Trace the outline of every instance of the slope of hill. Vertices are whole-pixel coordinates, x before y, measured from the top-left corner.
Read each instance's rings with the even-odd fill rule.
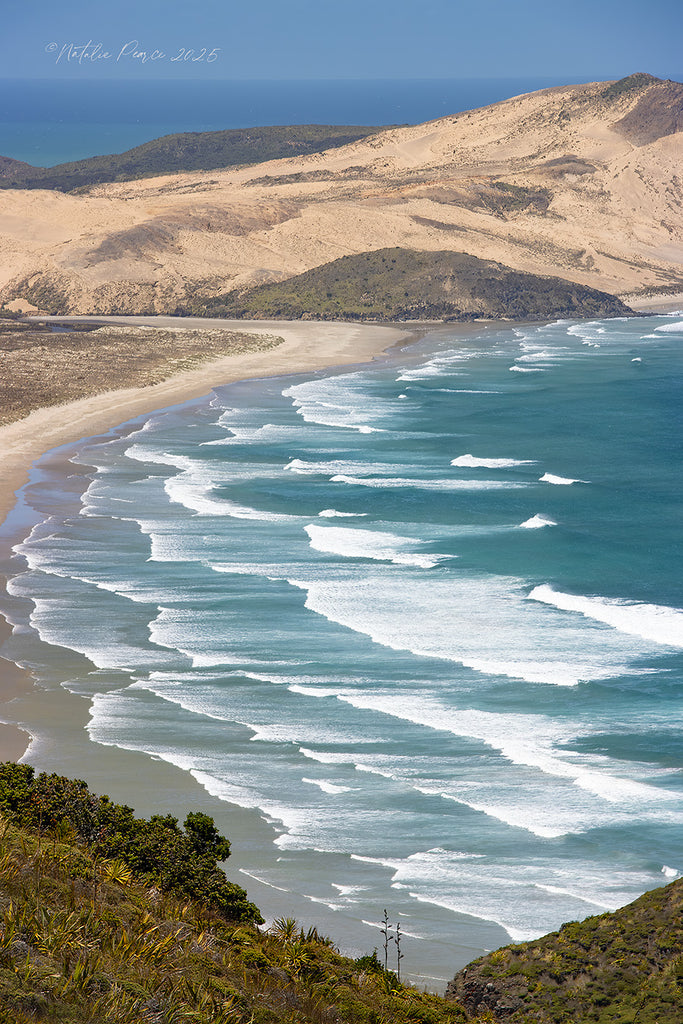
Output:
[[[119,154],[104,155],[42,168],[0,157],[0,188],[49,189],[66,192],[100,183],[131,180],[148,176],[195,170],[209,170],[244,164],[250,164],[297,155],[314,153],[350,143],[382,130],[371,127],[325,125],[298,125],[261,127],[207,132],[188,132],[164,136]]]
[[[170,313],[197,298],[209,298],[293,277],[341,258],[386,248],[465,253],[518,271],[559,278],[617,295],[683,289],[683,189],[680,172],[683,144],[680,122],[683,85],[636,74],[620,81],[548,89],[421,125],[394,128],[324,152],[275,160],[254,166],[190,172],[94,186],[79,195],[40,190],[6,190],[0,194],[0,300],[49,313]]]
[[[188,815],[183,829],[171,815],[134,819],[131,809],[90,793],[85,783],[54,775],[35,776],[30,766],[4,763],[0,773],[0,1024],[27,1024],[38,1021],[72,1024],[170,1024],[183,1021],[198,1024],[418,1024],[460,1024],[465,1016],[458,1006],[401,984],[395,974],[383,968],[373,952],[354,961],[339,954],[331,941],[312,928],[304,933],[291,918],[278,919],[267,933],[254,926],[263,920],[242,889],[226,880],[215,859],[227,856],[229,843],[217,833],[212,819],[199,812]]]
[[[683,878],[662,888],[651,891],[620,910],[564,925],[559,931],[537,940],[503,948],[476,961],[460,972],[449,985],[446,995],[465,1007],[469,1020],[485,1019],[520,1024],[654,1024],[679,1024],[683,1016]]]
[[[17,176],[27,172],[35,170],[30,164],[4,156],[0,156],[0,188],[5,187],[5,179],[13,179]]]
[[[132,809],[91,793],[84,782],[52,774],[36,775],[30,765],[0,764],[0,1024],[111,1022],[115,1024],[169,1024],[173,1021],[224,1024],[495,1024],[680,1024],[683,1001],[683,879],[651,892],[617,912],[565,925],[560,931],[533,942],[505,947],[469,965],[454,978],[444,999],[408,987],[380,964],[375,951],[353,960],[339,954],[331,940],[312,928],[304,933],[292,918],[280,918],[266,931],[257,928],[262,916],[242,889],[228,881],[216,862],[229,856],[229,845],[209,817],[198,811],[188,815],[182,828],[172,815],[135,819]]]
[[[395,320],[435,319],[450,320],[471,320],[479,317],[533,320],[565,318],[620,316],[633,312],[618,299],[602,292],[555,278],[513,271],[496,263],[456,252],[420,252],[397,248],[388,248],[353,256],[346,256],[283,282],[258,286],[242,294],[234,292],[190,306],[190,312],[233,318],[249,318]]]

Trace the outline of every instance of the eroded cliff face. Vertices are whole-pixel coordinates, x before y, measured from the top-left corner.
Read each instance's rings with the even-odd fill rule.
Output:
[[[506,947],[476,961],[458,973],[448,986],[446,997],[462,1005],[471,1020],[487,1019],[516,1024],[559,1024],[563,1022],[608,1022],[648,1024],[680,1024],[683,999],[683,879],[648,893],[619,911],[564,925],[561,930],[535,941]]]
[[[443,251],[466,253],[520,271],[561,278],[614,294],[683,287],[683,189],[681,181],[683,86],[637,74],[617,83],[599,83],[546,90],[422,125],[393,129],[329,151],[239,168],[185,173],[92,187],[83,194],[12,190],[0,192],[0,302],[56,313],[173,313],[191,298],[210,297],[264,283],[282,281],[342,257],[392,247],[435,253]]]

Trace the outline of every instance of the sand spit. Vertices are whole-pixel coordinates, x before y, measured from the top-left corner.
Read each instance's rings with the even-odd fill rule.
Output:
[[[120,388],[90,395],[64,405],[48,406],[33,411],[25,418],[0,427],[0,449],[3,455],[0,471],[0,517],[4,518],[14,504],[14,493],[27,481],[30,464],[46,451],[82,438],[107,431],[132,418],[208,394],[213,387],[239,380],[310,371],[370,360],[388,347],[410,337],[409,332],[396,327],[335,323],[256,321],[239,321],[162,317],[115,317],[102,322],[143,327],[238,331],[245,334],[282,337],[281,343],[263,350],[246,350],[206,362],[148,386]]]

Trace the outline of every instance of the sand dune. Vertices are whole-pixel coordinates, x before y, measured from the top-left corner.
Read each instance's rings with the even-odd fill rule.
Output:
[[[516,269],[557,276],[617,294],[679,289],[683,283],[683,197],[679,173],[683,149],[680,115],[683,86],[638,75],[615,88],[606,83],[548,89],[430,123],[390,130],[335,150],[247,167],[186,173],[93,187],[86,195],[20,190],[0,193],[0,298],[15,308],[35,308],[56,313],[170,313],[194,294],[213,295],[264,281],[280,280],[345,255],[391,246],[436,251],[448,249],[498,261]]]

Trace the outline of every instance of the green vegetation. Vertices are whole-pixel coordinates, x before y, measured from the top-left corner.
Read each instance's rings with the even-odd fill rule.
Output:
[[[219,835],[211,818],[199,813],[187,815],[182,831],[175,817],[154,815],[148,820],[135,818],[132,808],[111,802],[108,797],[92,795],[85,782],[43,773],[36,778],[32,766],[9,763],[0,765],[0,812],[11,817],[19,825],[55,836],[69,836],[83,846],[95,861],[102,858],[121,861],[132,874],[179,898],[192,898],[201,900],[228,919],[243,921],[262,921],[258,908],[247,900],[245,891],[227,880],[216,864],[229,856],[230,844],[226,838]]]
[[[648,86],[662,81],[647,73],[640,72],[632,74],[607,86],[601,93],[601,97],[610,100],[615,99],[624,94],[638,90],[642,90]]]
[[[383,320],[471,320],[479,317],[536,320],[570,317],[627,315],[631,312],[620,300],[603,292],[559,279],[514,271],[498,263],[451,251],[427,252],[390,248],[344,257],[282,282],[261,285],[242,293],[233,291],[221,296],[197,301],[187,311],[196,315],[255,318]],[[512,204],[528,200],[518,196],[516,186],[501,184],[502,193]]]
[[[541,940],[505,947],[467,966],[450,984],[445,1000],[405,985],[379,961],[377,950],[353,960],[343,956],[315,927],[304,931],[293,918],[278,918],[267,932],[257,928],[263,918],[242,889],[229,882],[217,864],[229,854],[229,841],[218,833],[212,818],[199,811],[188,814],[182,829],[171,815],[138,819],[128,807],[91,793],[84,782],[52,774],[36,775],[30,765],[0,764],[0,1024],[182,1024],[466,1024],[577,1024],[680,1024],[683,1001],[683,880],[653,891],[618,912],[567,924]],[[385,951],[390,939],[388,913],[384,912]]]
[[[447,995],[463,1004],[472,1019],[504,1020],[510,1024],[654,1024],[681,1024],[683,1003],[683,879],[647,893],[621,910],[564,925],[559,931],[532,942],[506,947],[470,964],[450,983]]]
[[[90,793],[85,783],[54,775],[36,775],[30,766],[4,763],[0,773],[0,1024],[28,1024],[35,1021],[92,1024],[338,1024],[461,1024],[465,1014],[457,1005],[400,984],[394,974],[381,966],[375,952],[355,961],[338,954],[331,941],[313,928],[304,932],[292,918],[278,919],[267,933],[256,928],[262,917],[240,888],[227,881],[215,862],[227,854],[230,843],[218,833],[211,818],[198,811],[186,817],[184,831],[171,816],[136,819],[131,809]]]
[[[267,933],[256,928],[262,916],[243,890],[227,881],[215,862],[229,853],[229,842],[219,834],[211,817],[200,812],[188,814],[181,830],[174,817],[135,818],[131,809],[90,793],[86,783],[52,774],[36,775],[32,767],[6,762],[0,768],[0,1024],[28,1024],[35,1021],[87,1024],[351,1024],[461,1024],[466,1017],[457,1005],[403,984],[379,963],[376,951],[353,961],[336,950],[331,940],[311,928],[304,932],[291,917],[279,919]]]
[[[376,127],[324,125],[297,125],[260,127],[209,132],[181,133],[161,137],[120,154],[104,155],[45,168],[34,167],[24,164],[6,164],[0,177],[0,188],[49,189],[67,192],[105,182],[127,181],[157,175],[199,170],[211,170],[235,165],[256,164],[270,160],[318,152],[350,143],[384,129]]]

